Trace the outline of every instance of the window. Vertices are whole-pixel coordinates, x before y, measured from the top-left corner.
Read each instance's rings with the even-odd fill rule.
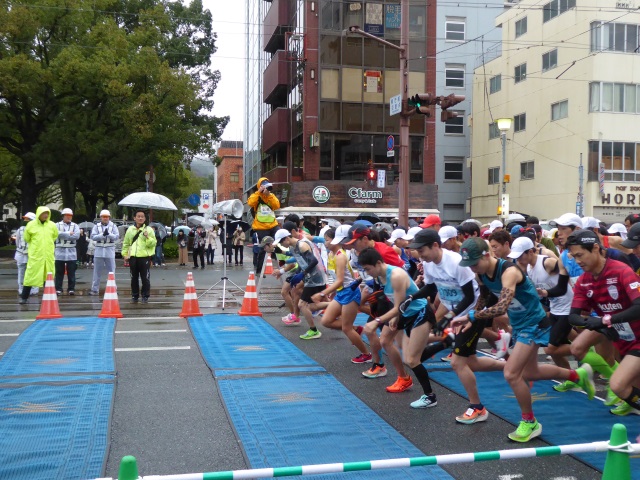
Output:
[[[495,184],[499,184],[500,182],[500,168],[498,167],[490,167],[488,170],[488,184],[490,185]]]
[[[497,92],[501,90],[501,75],[497,75],[495,76],[490,78],[490,91],[489,89],[490,94],[492,94]]]
[[[458,135],[464,135],[464,111],[454,111],[459,115],[456,117],[448,119],[445,123],[445,134]]]
[[[515,83],[523,82],[526,78],[526,63],[525,63],[515,67],[514,72],[514,77]]]
[[[640,26],[633,24],[617,23],[598,21],[591,23],[591,51],[611,51],[631,53],[637,53],[639,44],[638,36]]]
[[[229,177],[230,182],[233,182],[238,183],[239,181],[239,173],[237,172],[230,172],[230,179]]]
[[[521,180],[527,180],[534,179],[534,161],[529,161],[525,162],[521,162]]]
[[[515,115],[514,118],[514,132],[518,132],[522,131],[526,129],[526,113],[521,113],[523,114]]]
[[[496,122],[492,122],[494,123],[489,124],[489,139],[495,139],[500,137],[501,133],[498,127]]]
[[[554,18],[572,8],[575,8],[576,4],[576,0],[553,0],[543,6],[543,23],[548,21]]]
[[[524,17],[523,19],[516,21],[515,26],[515,38],[517,38],[527,33],[527,17]]]
[[[444,156],[444,181],[463,181],[463,167],[464,157],[448,157]]]
[[[568,117],[568,100],[558,102],[551,105],[551,120],[553,121]]]
[[[617,182],[624,181],[636,181],[640,180],[640,173],[636,173],[637,168],[640,167],[636,162],[640,155],[640,143],[630,143],[603,141],[601,142],[593,141],[589,143],[589,182],[593,176],[596,181],[600,163],[604,163],[604,180]],[[602,152],[600,157],[599,149]]]
[[[542,71],[546,71],[556,67],[557,65],[557,49],[555,49],[542,55]]]
[[[634,84],[608,83],[606,82],[591,82],[590,87],[589,108],[591,112],[604,112],[631,113],[633,114],[640,113],[640,106],[637,104],[640,99],[640,85]]]
[[[447,65],[445,68],[445,86],[453,88],[465,88],[465,70],[464,65]]]
[[[447,20],[445,26],[445,37],[447,41],[465,41],[465,24],[464,20],[455,21],[451,20]]]

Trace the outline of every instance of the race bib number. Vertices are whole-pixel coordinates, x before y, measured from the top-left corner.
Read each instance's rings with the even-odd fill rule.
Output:
[[[612,324],[612,327],[615,328],[621,340],[629,342],[634,342],[636,339],[635,335],[629,323],[620,323],[616,324]]]

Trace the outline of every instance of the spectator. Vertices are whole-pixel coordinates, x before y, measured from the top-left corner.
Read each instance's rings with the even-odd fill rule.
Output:
[[[216,227],[212,226],[206,231],[206,239],[205,244],[207,265],[214,265],[214,260],[216,247],[218,235]]]
[[[194,234],[193,247],[193,254],[194,268],[197,269],[198,267],[198,256],[200,259],[201,270],[205,268],[205,262],[204,257],[205,245],[206,241],[205,239],[206,235],[201,225],[198,225]]]
[[[252,249],[253,253],[253,265],[256,272],[259,273],[257,269],[258,261],[259,254],[261,249],[261,242],[258,237],[257,231],[253,231],[252,236],[252,241],[253,245]],[[273,237],[268,237],[271,238]]]
[[[240,225],[238,226],[233,234],[232,240],[235,252],[235,266],[243,265],[244,247],[245,238],[245,234]],[[239,256],[240,260],[237,260]]]
[[[87,257],[88,243],[85,230],[81,228],[79,230],[80,235],[76,243],[76,252],[77,256],[78,266],[84,266],[87,262]]]
[[[188,261],[188,239],[183,230],[180,230],[178,234],[176,239],[178,247],[179,259],[179,266],[186,266],[186,262]]]
[[[24,239],[24,233],[26,224],[30,221],[36,218],[35,214],[32,212],[28,212],[22,217],[24,224],[16,231],[16,252],[13,258],[16,260],[18,271],[18,294],[22,295],[24,277],[28,259],[28,245]],[[31,295],[36,295],[39,290],[37,287],[31,288]]]
[[[155,266],[166,266],[165,260],[163,252],[163,247],[166,237],[161,238],[158,227],[154,226],[153,230],[156,240],[155,253],[154,262]]]

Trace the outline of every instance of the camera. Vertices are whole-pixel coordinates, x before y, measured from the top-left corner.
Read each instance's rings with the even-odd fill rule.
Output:
[[[272,191],[273,189],[273,185],[270,185],[265,188],[269,191]]]

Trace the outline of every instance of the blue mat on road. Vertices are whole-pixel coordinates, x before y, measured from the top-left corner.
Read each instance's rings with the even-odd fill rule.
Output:
[[[536,417],[543,426],[542,439],[552,445],[564,445],[609,440],[613,424],[622,423],[627,427],[629,438],[633,442],[640,432],[640,417],[633,415],[625,417],[617,417],[609,413],[609,409],[598,400],[589,401],[585,395],[579,392],[555,392],[552,387],[554,383],[550,381],[539,381],[534,383],[532,393],[534,402],[533,406]],[[505,380],[502,372],[477,372],[476,376],[480,398],[490,412],[516,425],[521,421],[521,413],[513,393]],[[466,394],[455,372],[451,371],[431,370],[429,374],[431,379],[466,398]],[[606,453],[591,453],[576,456],[600,470],[604,467]],[[640,458],[631,458],[632,480],[640,480]]]
[[[105,373],[114,373],[113,341],[115,324],[115,319],[111,318],[106,319],[95,317],[89,318],[69,318],[35,321],[20,335],[0,360],[0,377],[36,374]]]
[[[189,318],[189,325],[202,354],[209,367],[217,378],[219,369],[233,370],[234,375],[240,374],[240,369],[295,367],[298,373],[308,367],[310,371],[325,370],[285,338],[275,329],[260,317],[243,317],[227,314],[216,314]]]
[[[114,384],[96,383],[61,386],[50,386],[36,385],[13,389],[5,388],[0,389],[0,479],[23,480],[63,479],[67,480],[96,478],[102,475],[107,452],[109,424]]]
[[[334,463],[423,456],[421,452],[330,375],[316,374],[312,375],[272,376],[265,378],[244,377],[218,381],[221,393],[252,468],[266,468],[327,463]],[[413,468],[317,475],[312,478],[341,480],[350,479],[386,479],[454,480],[439,466]]]

